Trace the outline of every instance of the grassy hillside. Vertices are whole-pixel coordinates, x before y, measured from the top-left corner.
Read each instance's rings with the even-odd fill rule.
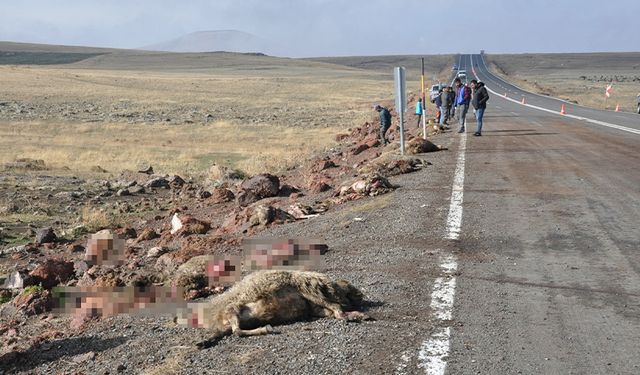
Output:
[[[267,170],[275,171],[301,161],[308,154],[332,145],[335,134],[368,121],[375,115],[371,109],[371,103],[393,99],[393,82],[388,74],[321,62],[270,57],[252,54],[214,53],[190,54],[163,53],[127,50],[110,50],[74,63],[54,65],[0,65],[0,163],[23,157],[44,159],[47,164],[56,168],[68,167],[75,171],[88,171],[94,164],[111,171],[149,163],[161,170],[198,172],[207,169],[211,163],[231,164],[250,173]],[[99,53],[90,49],[43,46],[0,46],[22,53],[79,54]]]

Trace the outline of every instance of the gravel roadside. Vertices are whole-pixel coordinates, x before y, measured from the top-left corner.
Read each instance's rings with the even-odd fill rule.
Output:
[[[79,336],[51,342],[34,348],[21,359],[16,373],[166,374],[177,373],[191,374],[208,373],[241,374],[342,374],[393,373],[399,368],[400,358],[408,353],[410,360],[403,365],[417,368],[417,350],[432,328],[428,318],[432,280],[439,275],[438,254],[447,244],[442,240],[448,208],[451,180],[455,162],[456,138],[452,132],[438,137],[438,142],[453,149],[449,151],[429,154],[423,157],[433,164],[415,173],[397,176],[390,181],[399,188],[389,194],[347,203],[321,216],[304,221],[278,226],[261,233],[259,237],[323,238],[330,247],[321,270],[334,278],[344,278],[363,290],[369,302],[369,314],[376,320],[359,323],[343,323],[329,318],[277,327],[279,334],[249,338],[227,337],[212,348],[199,351],[192,345],[208,336],[208,331],[174,326],[172,317],[120,316],[93,323]]]

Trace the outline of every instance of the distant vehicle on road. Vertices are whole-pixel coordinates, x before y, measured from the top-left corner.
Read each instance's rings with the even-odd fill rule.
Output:
[[[463,83],[464,84],[468,83],[467,82],[467,77],[466,73],[458,73],[456,77],[460,79]]]
[[[452,70],[453,71],[454,71],[458,70],[458,66],[457,65],[453,65]]]
[[[460,77],[462,76],[466,77],[467,73],[466,74],[466,70],[459,70],[456,77]]]
[[[435,100],[435,99],[443,89],[445,86],[444,84],[440,83],[437,84],[432,86],[430,92],[430,99],[431,101]]]

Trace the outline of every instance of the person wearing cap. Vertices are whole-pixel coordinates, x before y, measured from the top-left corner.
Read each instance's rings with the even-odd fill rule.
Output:
[[[379,105],[375,105],[375,110],[379,112],[380,118],[380,140],[383,145],[390,144],[385,135],[387,131],[391,125],[391,115],[389,110]]]

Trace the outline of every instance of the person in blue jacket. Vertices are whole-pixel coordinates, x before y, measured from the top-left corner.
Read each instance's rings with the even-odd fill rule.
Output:
[[[459,118],[460,129],[457,133],[461,133],[465,132],[466,115],[468,111],[471,100],[471,88],[462,84],[461,78],[457,78],[454,80],[454,84],[456,87],[456,93],[455,106],[460,108],[457,110]]]
[[[417,127],[420,127],[421,121],[423,114],[423,107],[422,98],[419,98],[417,103],[416,104],[416,108],[415,113],[417,117]]]
[[[433,102],[436,106],[437,110],[436,123],[439,124],[443,114],[441,110],[442,106],[442,91],[440,91],[437,96],[433,99]],[[440,125],[440,130],[444,129],[444,125]]]

